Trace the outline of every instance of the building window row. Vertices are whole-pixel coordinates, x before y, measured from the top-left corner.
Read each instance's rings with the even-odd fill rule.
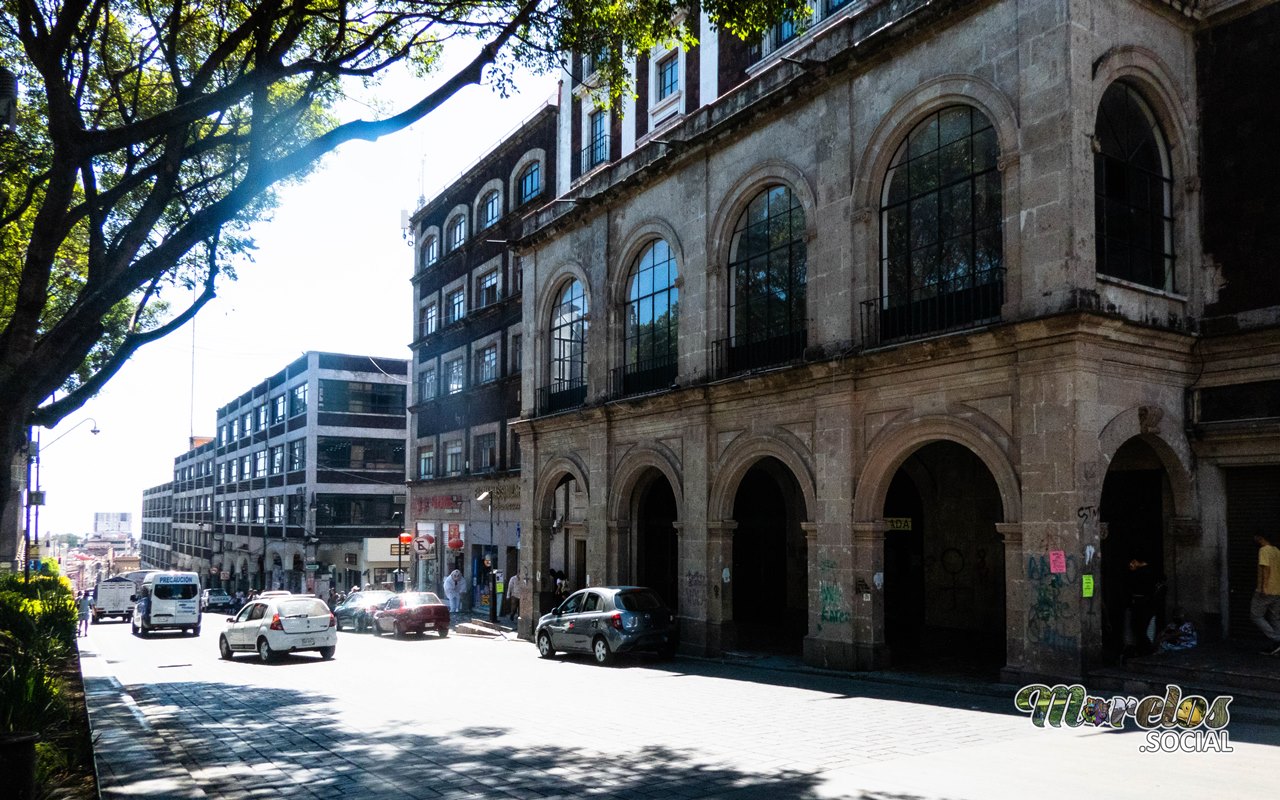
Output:
[[[443,470],[438,473],[436,455],[438,445],[434,442],[421,443],[417,449],[417,462],[416,479],[421,480],[430,480],[442,477],[456,477],[468,473],[472,474],[495,471],[500,468],[500,457],[498,445],[498,434],[495,430],[475,434],[471,439],[470,462],[466,460],[464,439],[456,435],[445,437],[442,446],[444,455]],[[518,435],[511,433],[507,465],[509,469],[518,469],[520,465],[520,448]]]
[[[514,180],[518,198],[518,205],[523,205],[537,198],[543,191],[542,166],[540,160],[533,160],[522,167]],[[476,223],[475,232],[479,233],[494,226],[503,216],[503,192],[497,189],[490,189],[481,195],[475,205]],[[466,243],[468,236],[468,211],[463,209],[447,217],[444,227],[443,253],[451,253]],[[442,254],[441,242],[436,228],[430,228],[424,235],[418,253],[419,269],[436,264]]]

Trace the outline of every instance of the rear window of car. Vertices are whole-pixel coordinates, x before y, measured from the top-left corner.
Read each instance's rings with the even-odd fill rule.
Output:
[[[665,607],[664,601],[654,592],[650,591],[632,591],[618,594],[615,599],[617,606],[628,611],[644,611],[660,609]]]
[[[407,607],[414,607],[424,605],[439,605],[443,603],[434,593],[411,593],[404,596],[404,605]]]
[[[190,583],[192,584],[157,584],[153,586],[153,595],[155,599],[166,600],[187,600],[197,598],[198,584]]]
[[[322,601],[315,599],[297,599],[280,602],[279,613],[282,617],[325,616],[329,615],[329,609]]]

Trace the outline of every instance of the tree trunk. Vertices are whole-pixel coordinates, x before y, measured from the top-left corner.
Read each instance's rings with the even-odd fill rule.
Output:
[[[27,436],[25,422],[31,409],[0,408],[0,464],[10,465],[10,469],[0,469],[0,562],[16,562],[21,551],[24,532],[22,494],[25,487],[27,460],[25,448]]]

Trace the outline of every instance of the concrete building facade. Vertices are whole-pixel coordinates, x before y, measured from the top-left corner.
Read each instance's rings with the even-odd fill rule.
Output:
[[[1209,637],[1248,637],[1236,597],[1253,589],[1238,565],[1248,522],[1232,523],[1244,497],[1262,494],[1279,459],[1272,404],[1250,417],[1223,395],[1211,420],[1194,401],[1211,388],[1277,380],[1276,294],[1247,290],[1261,259],[1255,249],[1224,262],[1207,249],[1205,220],[1239,202],[1226,182],[1205,182],[1205,115],[1214,102],[1237,113],[1244,86],[1274,107],[1274,88],[1247,76],[1246,30],[1270,42],[1280,28],[1273,3],[952,1],[827,3],[807,26],[783,26],[753,50],[704,29],[699,49],[678,55],[674,102],[668,54],[637,62],[641,105],[602,124],[573,83],[562,91],[559,185],[565,199],[526,220],[522,413],[522,567],[534,576],[534,606],[548,610],[551,570],[564,570],[572,586],[637,583],[655,586],[679,612],[685,651],[712,654],[743,648],[790,650],[816,665],[858,670],[956,658],[1012,676],[1080,675],[1120,653],[1131,631],[1124,612],[1137,581],[1151,587],[1153,613],[1185,612]],[[1278,160],[1247,131],[1223,131],[1223,143],[1274,177]],[[1274,231],[1274,213],[1257,208],[1250,221]],[[1221,84],[1213,102],[1201,90],[1206,74]]]
[[[390,548],[404,525],[405,409],[407,364],[405,360],[310,351],[219,409],[214,453],[211,540],[211,584],[232,590],[275,589],[324,594],[331,585],[343,590],[358,584],[389,584],[396,560]]]

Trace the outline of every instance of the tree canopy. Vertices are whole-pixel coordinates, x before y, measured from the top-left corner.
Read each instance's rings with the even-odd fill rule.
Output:
[[[51,426],[94,394],[138,348],[179,328],[215,295],[218,279],[233,277],[238,258],[251,248],[250,226],[269,215],[279,185],[304,179],[320,158],[347,141],[375,139],[420,120],[465,86],[487,79],[508,87],[515,66],[558,70],[569,51],[598,55],[601,103],[615,102],[630,85],[627,60],[657,44],[694,43],[700,10],[718,27],[745,38],[758,35],[785,13],[803,8],[802,0],[438,0],[54,0],[0,0],[0,64],[17,74],[20,90],[17,129],[0,132],[0,446],[9,458],[19,451],[26,425]],[[479,48],[475,58],[424,96],[379,119],[339,120],[334,110],[351,80],[373,85],[387,68],[403,63],[425,76],[437,67],[442,47],[454,39],[472,39]],[[196,298],[179,309],[166,305],[173,296]]]

